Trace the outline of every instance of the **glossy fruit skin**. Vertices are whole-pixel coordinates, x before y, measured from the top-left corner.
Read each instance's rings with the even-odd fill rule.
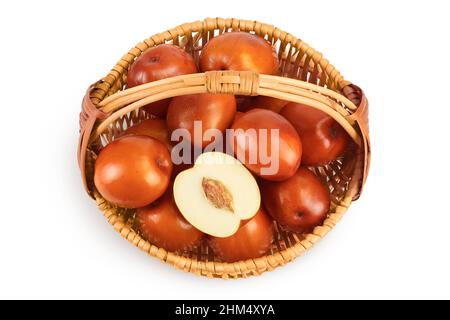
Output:
[[[245,113],[243,112],[237,111],[234,118],[233,123],[240,119]]]
[[[199,244],[203,238],[204,234],[187,222],[178,209],[173,198],[173,193],[170,186],[164,196],[151,205],[138,209],[136,215],[136,223],[141,235],[151,243],[157,246],[172,252],[180,252]]]
[[[225,139],[225,143],[226,149],[224,150],[233,150],[233,139]],[[239,119],[246,113],[238,111],[235,114],[232,125],[231,124],[231,128],[236,122]]]
[[[230,263],[250,259],[258,258],[266,254],[270,248],[275,238],[274,227],[271,219],[262,207],[256,215],[242,226],[239,229],[235,234],[226,238],[209,237],[208,242],[217,257],[219,257],[222,261]]]
[[[241,103],[238,103],[238,111],[247,112],[253,109],[258,108],[270,110],[278,113],[289,103],[288,101],[275,98],[266,96],[242,96]]]
[[[350,138],[345,130],[332,117],[321,111],[305,105],[294,103],[289,103],[282,109],[281,114],[294,125],[302,140],[303,146],[303,152],[302,165],[314,166],[324,165],[340,157],[345,151],[349,143]]]
[[[177,46],[168,44],[161,44],[146,51],[133,62],[127,76],[127,87],[130,88],[147,83],[180,75],[197,73],[198,71],[193,57]],[[145,107],[148,112],[161,117],[165,116],[170,99],[165,99],[152,103]]]
[[[250,96],[236,95],[237,111],[242,112],[246,112],[251,109],[249,109],[253,104],[253,98],[255,97]]]
[[[123,133],[123,136],[130,135],[142,135],[149,136],[156,139],[165,144],[169,151],[171,151],[173,147],[172,143],[170,139],[170,135],[165,120],[157,119],[149,119],[145,120],[139,124],[128,129]],[[190,168],[193,164],[181,164],[177,165],[173,164],[172,177],[174,178],[180,172]]]
[[[187,129],[192,137],[194,137],[194,121],[202,121],[203,134],[206,130],[214,128],[223,131],[230,126],[233,121],[236,111],[236,101],[234,95],[220,94],[206,94],[197,94],[174,97],[171,102],[167,113],[167,123],[170,133],[176,129],[181,128]],[[192,141],[196,147],[204,147],[212,142],[203,138],[200,146]]]
[[[262,38],[245,32],[229,32],[216,37],[208,41],[202,50],[200,57],[200,67],[202,71],[219,70],[252,71],[262,74],[276,74],[278,71],[279,61],[276,52],[269,42]]]
[[[276,182],[262,181],[260,185],[263,202],[265,207],[270,215],[281,225],[287,229],[296,232],[304,233],[311,232],[317,226],[321,225],[329,212],[330,204],[330,197],[329,190],[315,174],[302,166],[293,177],[281,182]]]
[[[163,143],[167,146],[170,151],[172,146],[168,129],[165,120],[157,119],[149,119],[144,121],[126,130],[123,134],[123,136],[130,135],[141,135],[148,136],[154,138]]]
[[[137,208],[146,206],[162,196],[168,187],[172,170],[172,164],[170,154],[167,148],[164,144],[153,138],[146,136],[133,136],[129,135],[118,139],[106,146],[100,153],[95,164],[94,183],[101,195],[107,200],[121,207],[128,208]]]
[[[278,114],[272,111],[263,109],[253,109],[242,116],[233,123],[232,128],[234,130],[243,129],[241,130],[256,129],[259,133],[259,129],[266,129],[269,134],[267,141],[267,150],[264,150],[263,154],[272,155],[272,150],[271,146],[273,143],[270,134],[274,128],[279,130],[279,167],[277,172],[273,174],[263,174],[260,168],[270,167],[270,164],[263,164],[259,156],[256,163],[249,163],[250,158],[249,155],[260,155],[259,147],[260,145],[259,136],[256,137],[256,141],[251,135],[247,136],[249,143],[242,142],[245,135],[236,131],[233,137],[235,155],[245,154],[245,159],[239,159],[250,171],[264,179],[275,181],[279,181],[284,180],[294,175],[299,167],[301,162],[302,152],[302,144],[299,136],[294,127],[284,118]]]
[[[278,113],[288,104],[288,101],[278,99],[270,97],[264,96],[257,96],[252,98],[252,102],[248,105],[246,110],[248,111],[252,109],[257,108],[267,109],[275,112]]]

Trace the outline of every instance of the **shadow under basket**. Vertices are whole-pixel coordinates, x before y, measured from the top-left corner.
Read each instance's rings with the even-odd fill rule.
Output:
[[[127,240],[142,250],[155,257],[182,270],[204,276],[222,278],[242,278],[270,271],[291,261],[302,254],[328,233],[337,223],[354,200],[358,199],[367,176],[370,162],[370,145],[368,131],[368,102],[362,90],[343,78],[337,70],[318,52],[299,39],[270,25],[246,20],[213,18],[182,25],[144,40],[125,54],[107,76],[90,87],[83,100],[80,118],[80,137],[78,149],[78,158],[83,182],[87,192],[95,201],[109,223]],[[182,253],[169,252],[150,243],[141,237],[134,227],[134,210],[119,208],[103,199],[93,185],[93,177],[95,160],[100,150],[129,127],[151,117],[142,107],[152,102],[176,96],[197,93],[224,93],[253,96],[262,95],[304,104],[326,112],[346,130],[353,142],[344,155],[328,165],[310,168],[320,177],[329,188],[332,202],[327,219],[309,234],[299,234],[285,231],[275,223],[276,239],[267,255],[259,258],[231,263],[225,263],[218,260],[206,244]],[[280,76],[258,74],[253,72],[215,71],[179,76],[125,89],[127,73],[133,61],[149,48],[165,43],[177,45],[193,56],[197,63],[203,45],[210,39],[224,32],[241,31],[255,34],[270,41],[276,49],[280,62]]]

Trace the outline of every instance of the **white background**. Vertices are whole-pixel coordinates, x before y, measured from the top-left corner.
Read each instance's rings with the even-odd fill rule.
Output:
[[[193,298],[303,299],[326,298],[450,298],[450,274],[449,143],[450,133],[449,70],[449,7],[447,1],[274,1],[147,1],[121,1],[2,1],[0,5],[0,108],[1,114],[0,201],[0,298]],[[259,277],[237,281],[210,280],[178,271],[138,251],[112,229],[83,190],[76,161],[80,101],[88,85],[105,75],[120,57],[138,42],[151,35],[182,23],[215,16],[255,19],[275,25],[298,36],[322,52],[346,77],[365,89],[370,101],[370,114],[373,157],[371,172],[364,194],[351,208],[343,220],[321,243],[295,262]]]

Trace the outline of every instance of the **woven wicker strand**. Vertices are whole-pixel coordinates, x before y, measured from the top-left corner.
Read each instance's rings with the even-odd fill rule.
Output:
[[[241,95],[265,95],[310,105],[327,113],[337,120],[349,134],[356,143],[360,144],[359,135],[351,125],[355,124],[344,117],[351,115],[347,110],[355,110],[356,106],[349,100],[331,90],[325,89],[319,86],[297,81],[293,82],[286,78],[258,75],[252,72],[218,71],[201,74],[179,76],[132,88],[109,97],[99,104],[101,110],[108,113],[119,110],[103,121],[97,129],[93,139],[97,138],[110,125],[125,115],[155,101],[175,96],[198,93],[225,93]],[[344,103],[344,107],[338,103]]]
[[[329,232],[343,216],[352,202],[358,198],[367,175],[370,156],[370,146],[367,123],[367,101],[361,90],[344,79],[336,69],[319,53],[297,38],[270,25],[248,20],[214,18],[182,25],[144,40],[125,54],[107,76],[90,87],[83,102],[83,108],[80,118],[79,162],[84,183],[88,192],[94,199],[107,220],[121,236],[146,253],[181,270],[203,276],[221,278],[244,278],[270,271],[291,261],[301,255]],[[133,211],[119,208],[103,199],[93,184],[93,169],[97,153],[126,129],[150,117],[141,107],[155,101],[176,96],[205,92],[244,95],[263,95],[305,104],[325,112],[341,124],[355,143],[343,157],[327,165],[311,168],[329,188],[332,202],[329,215],[322,225],[317,227],[309,234],[297,234],[285,231],[276,222],[277,237],[269,253],[265,257],[232,263],[224,263],[217,260],[211,250],[204,244],[187,252],[177,253],[169,252],[150,243],[141,237],[133,226]],[[218,71],[179,76],[125,89],[127,72],[133,61],[149,48],[164,43],[173,43],[192,55],[197,63],[203,45],[213,37],[230,31],[242,31],[254,33],[270,41],[277,50],[281,62],[279,76],[257,74],[252,72]]]

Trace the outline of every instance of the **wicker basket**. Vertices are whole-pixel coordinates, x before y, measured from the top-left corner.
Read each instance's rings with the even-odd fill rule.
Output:
[[[370,146],[368,134],[368,103],[361,89],[345,80],[335,68],[318,52],[299,39],[272,26],[254,21],[216,18],[185,24],[146,39],[124,55],[107,76],[90,87],[83,101],[80,119],[80,138],[78,156],[82,177],[86,190],[94,199],[107,220],[123,237],[147,253],[182,270],[209,277],[230,278],[240,278],[257,275],[283,265],[301,255],[329,232],[341,218],[351,203],[359,197],[368,172],[370,157]],[[310,234],[297,234],[283,231],[276,225],[277,237],[268,255],[260,258],[232,263],[224,263],[217,260],[211,250],[205,245],[181,254],[169,252],[146,241],[133,228],[133,210],[121,209],[104,200],[96,190],[93,181],[93,169],[96,157],[100,149],[119,135],[124,129],[150,117],[141,107],[158,100],[181,95],[207,92],[246,95],[263,95],[305,104],[326,112],[343,126],[355,143],[343,157],[325,166],[311,168],[330,188],[332,203],[328,218]],[[197,62],[203,45],[211,38],[223,33],[237,30],[254,33],[271,41],[277,50],[280,61],[280,76],[263,75],[250,72],[218,71],[179,76],[146,84],[125,90],[127,71],[135,59],[149,48],[164,43],[171,43],[181,47],[193,56]]]

